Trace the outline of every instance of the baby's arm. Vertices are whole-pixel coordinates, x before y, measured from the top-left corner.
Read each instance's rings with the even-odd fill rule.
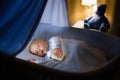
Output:
[[[29,62],[31,62],[35,63],[36,59],[28,59]]]
[[[63,54],[61,48],[61,38],[56,36],[51,38],[50,37],[49,44],[50,48],[54,54],[58,57],[61,57]]]
[[[48,54],[52,53],[51,54],[51,55],[48,56],[56,60],[61,61],[63,60],[65,56],[61,49],[61,38],[59,37],[53,37],[49,40],[49,44],[51,51],[50,50]]]
[[[52,36],[49,40],[49,45],[51,49],[57,48],[61,48],[61,40],[60,39],[62,38],[55,36],[53,38]]]
[[[36,63],[42,63],[42,57],[37,57],[39,58],[34,59],[36,58],[28,59],[29,62]]]

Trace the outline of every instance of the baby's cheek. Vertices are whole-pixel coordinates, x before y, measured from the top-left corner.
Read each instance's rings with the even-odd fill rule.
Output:
[[[45,46],[45,50],[49,49],[48,48],[48,46]]]

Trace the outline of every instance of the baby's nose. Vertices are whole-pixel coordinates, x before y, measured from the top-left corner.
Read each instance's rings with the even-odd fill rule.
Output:
[[[43,49],[39,49],[39,52],[42,53],[43,51]]]

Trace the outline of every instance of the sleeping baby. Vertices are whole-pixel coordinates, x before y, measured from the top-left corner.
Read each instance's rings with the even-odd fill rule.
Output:
[[[37,55],[41,57],[45,57],[46,56],[57,61],[62,61],[64,59],[65,55],[62,51],[61,49],[60,38],[56,37],[53,37],[49,39],[48,42],[44,40],[40,39],[36,39],[32,41],[29,47],[29,51],[33,54]],[[29,61],[32,62],[39,63],[42,61],[39,59],[30,59]]]
[[[33,59],[29,59],[30,62],[32,62],[45,65],[45,66],[49,66],[49,67],[62,70],[67,71],[74,71],[78,72],[78,71],[82,72],[91,70],[107,62],[107,58],[106,58],[104,53],[98,49],[93,47],[93,46],[90,45],[86,42],[81,40],[79,41],[80,40],[75,40],[68,38],[64,38],[56,36],[51,37],[48,41],[47,41],[39,39],[36,39],[31,42],[29,47],[29,51],[33,54],[37,55],[40,57]]]

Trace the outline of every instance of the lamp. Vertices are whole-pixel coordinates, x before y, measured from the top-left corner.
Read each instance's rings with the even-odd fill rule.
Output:
[[[97,0],[82,0],[82,5],[93,6],[91,5],[96,5],[97,4]]]
[[[91,16],[90,15],[90,11],[91,12],[89,7],[92,6],[93,6],[94,12],[96,10],[97,6],[97,0],[82,0],[82,5],[88,6],[87,13],[87,17]]]

